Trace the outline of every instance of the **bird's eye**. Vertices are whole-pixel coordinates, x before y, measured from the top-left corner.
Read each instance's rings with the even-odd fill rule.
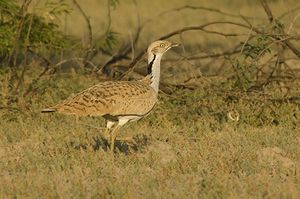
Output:
[[[161,42],[160,47],[164,48],[166,46],[164,45],[166,44],[162,43]]]

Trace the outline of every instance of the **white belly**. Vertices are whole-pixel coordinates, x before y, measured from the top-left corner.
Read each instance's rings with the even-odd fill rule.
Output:
[[[133,115],[135,116],[118,116],[118,125],[122,126],[128,122],[131,121],[129,122],[133,121],[136,121],[142,118],[142,116],[137,116]]]

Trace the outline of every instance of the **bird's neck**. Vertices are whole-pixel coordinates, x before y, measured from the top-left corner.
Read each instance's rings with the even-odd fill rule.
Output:
[[[151,82],[150,86],[158,93],[159,88],[160,72],[160,66],[161,56],[163,55],[157,54],[159,55],[155,55],[151,53],[149,53],[148,56],[148,66],[147,71],[148,69],[148,75],[152,76],[151,77]]]

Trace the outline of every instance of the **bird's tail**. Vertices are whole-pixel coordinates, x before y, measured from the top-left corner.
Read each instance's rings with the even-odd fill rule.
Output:
[[[47,113],[54,112],[58,109],[51,107],[50,108],[46,108],[41,111],[43,113]]]

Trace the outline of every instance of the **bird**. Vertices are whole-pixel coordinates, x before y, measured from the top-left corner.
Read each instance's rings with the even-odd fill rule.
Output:
[[[116,137],[120,128],[127,123],[139,120],[147,116],[153,109],[158,100],[158,96],[160,76],[160,64],[162,55],[170,49],[180,45],[177,43],[173,43],[166,40],[158,40],[150,44],[147,50],[148,61],[147,68],[147,76],[140,80],[124,81],[107,81],[101,82],[83,91],[68,98],[62,102],[51,107],[44,109],[40,112],[45,113],[56,112],[68,115],[83,116],[102,116],[106,121],[106,127],[105,134],[110,137],[110,152],[114,151]]]

